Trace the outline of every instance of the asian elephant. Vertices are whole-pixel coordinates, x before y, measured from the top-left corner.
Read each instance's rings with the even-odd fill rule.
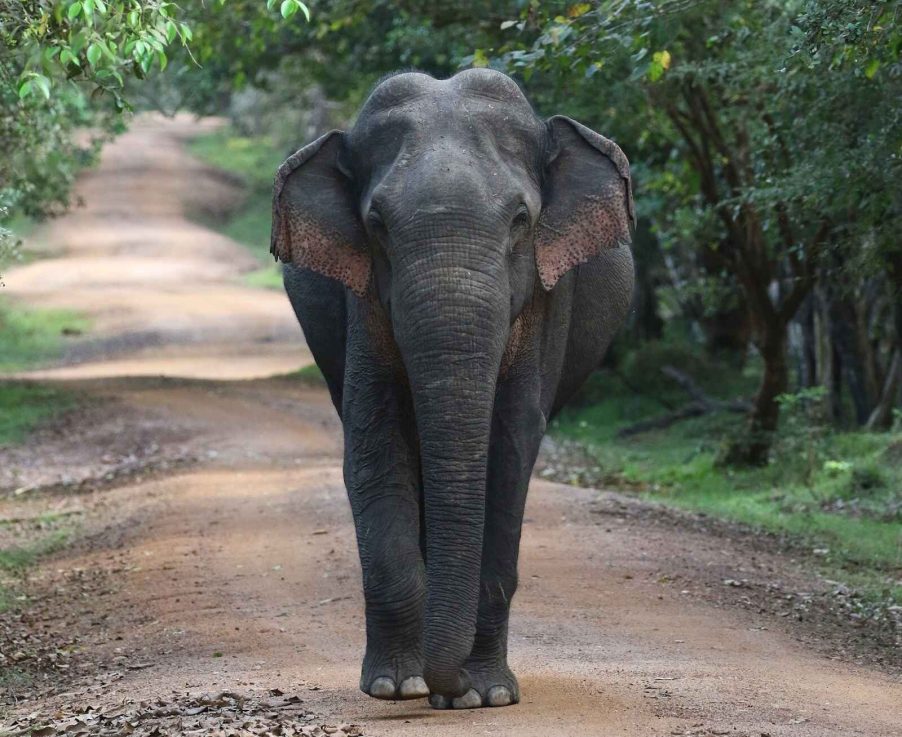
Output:
[[[631,304],[633,264],[629,246],[633,212],[628,160],[616,144],[567,117],[538,118],[516,83],[502,72],[471,68],[443,81],[411,71],[390,76],[374,88],[349,132],[332,131],[293,154],[278,170],[274,187],[271,251],[283,263],[286,291],[344,426],[344,478],[355,521],[366,606],[366,649],[359,687],[380,700],[428,697],[435,708],[502,706],[519,701],[519,686],[506,661],[509,608],[517,585],[517,558],[528,483],[547,423],[599,363]]]

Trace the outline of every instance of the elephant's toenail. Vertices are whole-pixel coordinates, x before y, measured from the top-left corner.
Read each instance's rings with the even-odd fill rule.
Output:
[[[401,683],[399,690],[399,696],[403,699],[412,699],[425,697],[429,695],[429,690],[423,678],[418,676],[414,676],[406,679]]]
[[[378,677],[371,684],[369,692],[370,696],[379,699],[394,699],[396,691],[395,685],[393,680],[387,677]]]
[[[494,686],[489,691],[486,698],[487,705],[493,707],[510,705],[513,701],[512,695],[509,689],[504,686]]]
[[[453,699],[453,707],[456,709],[477,708],[482,706],[482,699],[478,692],[474,689],[470,689],[467,693],[462,696]]]
[[[450,705],[450,700],[446,697],[439,694],[432,694],[429,698],[429,702],[431,706],[435,709],[448,709]]]

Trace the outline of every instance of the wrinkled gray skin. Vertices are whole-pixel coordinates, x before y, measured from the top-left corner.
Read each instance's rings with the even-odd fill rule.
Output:
[[[295,154],[279,169],[274,196],[273,252],[284,262],[286,290],[343,422],[345,441],[344,475],[356,525],[366,604],[367,645],[360,682],[361,690],[379,699],[429,698],[436,708],[498,706],[519,701],[519,684],[507,665],[508,615],[517,582],[517,559],[527,486],[547,422],[598,365],[631,300],[634,267],[628,245],[631,208],[627,162],[615,145],[564,117],[540,121],[515,83],[502,73],[470,69],[442,82],[415,72],[390,77],[373,90],[349,133],[331,132]]]

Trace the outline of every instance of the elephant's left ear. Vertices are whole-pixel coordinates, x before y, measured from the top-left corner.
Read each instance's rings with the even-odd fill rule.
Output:
[[[343,133],[333,130],[296,152],[280,166],[274,182],[271,242],[271,252],[277,260],[292,263],[340,281],[360,297],[365,295],[370,278],[371,262],[362,226],[357,215],[352,185],[339,163],[343,142]]]
[[[539,220],[535,243],[536,261],[540,278],[545,289],[549,291],[566,272],[596,255],[603,249],[624,246],[630,244],[630,224],[635,225],[635,219],[628,159],[613,141],[564,116],[554,116],[547,121],[549,148],[543,188],[543,208]]]

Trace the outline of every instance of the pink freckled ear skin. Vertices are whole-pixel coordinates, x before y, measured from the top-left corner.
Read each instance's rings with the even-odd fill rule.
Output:
[[[366,294],[370,280],[371,262],[362,228],[358,221],[355,204],[347,178],[337,165],[342,136],[341,132],[333,131],[298,151],[283,163],[274,182],[271,251],[277,260],[311,270],[339,281],[361,298]]]
[[[535,249],[537,268],[543,287],[550,291],[562,276],[576,266],[587,261],[604,249],[626,246],[630,243],[630,225],[634,218],[628,161],[622,151],[611,141],[567,118],[556,116],[548,121],[549,133],[552,139],[552,157],[547,165],[543,207],[536,234]]]
[[[282,226],[286,232],[280,242],[286,244],[276,256],[281,261],[293,263],[297,266],[309,269],[341,282],[359,296],[363,297],[366,293],[370,278],[370,258],[368,253],[358,249],[344,239],[340,233],[329,231],[309,214],[300,211],[293,206],[283,207]]]

